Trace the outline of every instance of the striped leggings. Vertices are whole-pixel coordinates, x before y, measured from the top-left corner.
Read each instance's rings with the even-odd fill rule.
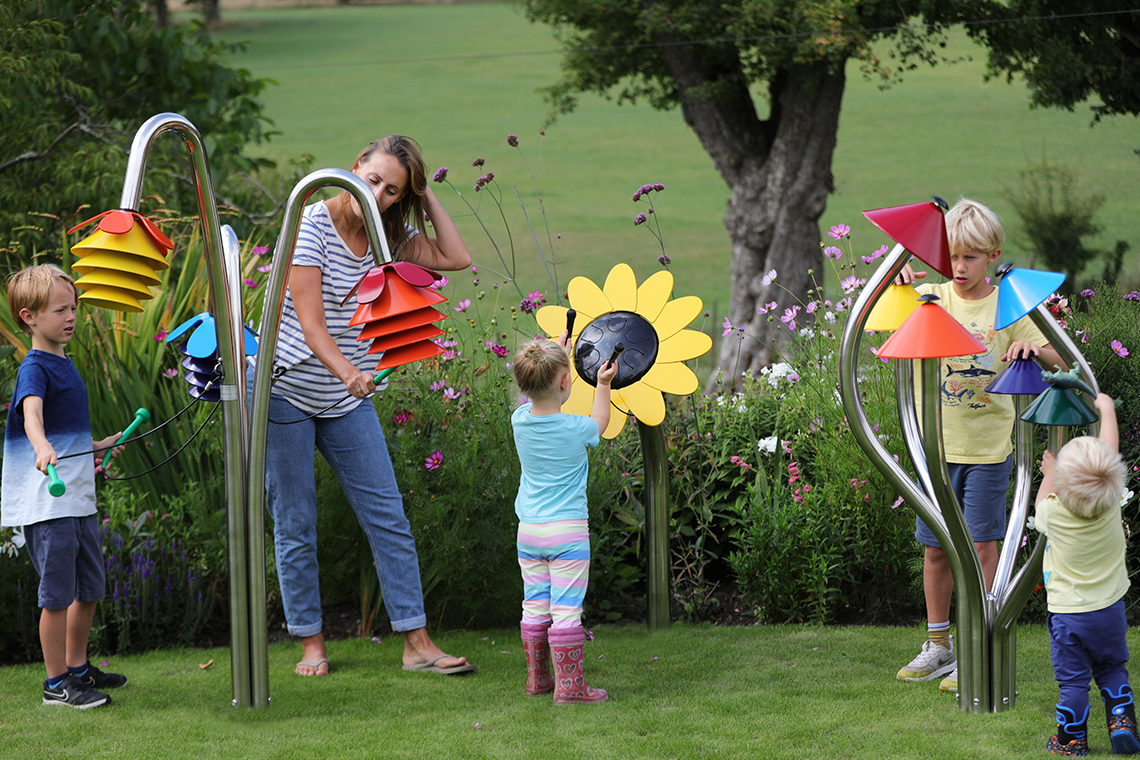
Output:
[[[587,588],[590,559],[590,550],[587,520],[581,519],[537,524],[520,522],[517,537],[517,547],[524,588],[522,624],[540,624],[552,621],[555,628],[580,626],[582,603]]]

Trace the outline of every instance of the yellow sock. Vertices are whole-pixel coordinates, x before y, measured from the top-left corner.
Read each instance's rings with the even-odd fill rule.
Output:
[[[929,630],[928,632],[929,640],[935,644],[944,648],[949,649],[950,645],[950,633],[948,629],[944,629],[940,630]]]

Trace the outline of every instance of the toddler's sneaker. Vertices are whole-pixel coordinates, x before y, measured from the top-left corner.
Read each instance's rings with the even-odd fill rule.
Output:
[[[93,689],[110,689],[119,688],[126,685],[128,679],[124,675],[113,673],[105,673],[93,665],[88,664],[87,670],[82,673],[75,674],[78,679],[86,686]]]
[[[957,693],[958,689],[958,678],[957,667],[945,678],[940,683],[939,690]]]
[[[111,698],[107,695],[88,687],[72,674],[68,674],[56,687],[50,687],[47,680],[44,681],[43,700],[44,705],[64,705],[83,710],[111,703]]]
[[[897,679],[908,681],[928,681],[948,673],[956,668],[956,662],[953,652],[953,641],[949,649],[935,644],[928,640],[923,645],[920,654],[906,666],[897,673]]]
[[[1108,715],[1108,728],[1114,754],[1135,754],[1140,752],[1140,739],[1137,735],[1137,728],[1134,720],[1127,715]]]
[[[1067,757],[1076,757],[1081,758],[1089,756],[1089,747],[1086,739],[1074,739],[1063,745],[1058,741],[1058,737],[1055,733],[1047,743],[1046,750],[1048,753]]]

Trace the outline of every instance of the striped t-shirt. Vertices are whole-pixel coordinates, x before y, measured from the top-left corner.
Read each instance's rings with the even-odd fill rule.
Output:
[[[324,201],[305,207],[292,260],[293,266],[311,266],[321,269],[322,297],[328,331],[342,353],[351,363],[363,372],[373,372],[383,354],[367,354],[372,341],[357,342],[362,325],[348,326],[358,306],[355,295],[342,305],[346,295],[375,264],[370,251],[361,259],[354,255],[337,232]],[[273,386],[273,394],[284,398],[303,411],[323,417],[344,416],[363,400],[348,395],[343,382],[330,372],[312,353],[305,341],[289,290],[285,295],[275,363],[287,370]],[[419,233],[416,229],[409,227],[409,236]],[[386,379],[378,389],[383,390],[387,384]]]

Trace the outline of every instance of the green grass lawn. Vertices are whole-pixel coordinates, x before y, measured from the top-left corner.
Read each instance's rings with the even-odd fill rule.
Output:
[[[280,83],[265,94],[266,111],[283,134],[259,150],[278,158],[312,152],[318,167],[348,167],[363,143],[392,131],[413,135],[423,143],[430,170],[447,165],[457,186],[468,189],[480,172],[470,166],[479,155],[504,183],[518,185],[533,220],[538,215],[527,173],[504,137],[516,132],[533,167],[548,107],[534,90],[557,81],[560,54],[549,28],[531,25],[511,5],[458,4],[226,11],[220,39],[250,43],[232,62]],[[851,66],[834,165],[837,190],[821,220],[824,228],[842,222],[853,226],[856,252],[873,250],[887,239],[860,216],[861,210],[926,200],[930,194],[974,197],[996,208],[1011,229],[1006,255],[1023,264],[1027,257],[1001,188],[1017,183],[1017,172],[1043,156],[1079,169],[1088,187],[1110,194],[1100,217],[1106,229],[1093,243],[1106,248],[1119,238],[1132,242],[1126,276],[1137,279],[1140,245],[1133,218],[1140,191],[1140,132],[1136,118],[1119,118],[1090,129],[1090,111],[1030,110],[1023,85],[983,81],[984,52],[956,33],[947,55],[972,57],[971,62],[914,71],[898,86],[883,93]],[[657,205],[677,281],[676,293],[701,296],[709,307],[728,302],[729,240],[721,222],[728,191],[678,111],[660,113],[646,106],[620,106],[586,94],[578,110],[547,129],[538,178],[552,232],[559,234],[564,273],[600,280],[616,261],[628,262],[642,279],[657,269],[658,246],[646,229],[633,227],[632,218],[645,204],[633,204],[629,197],[642,183],[661,182],[667,186]],[[516,243],[521,239],[519,279],[527,290],[542,285],[541,268],[523,219],[511,216]],[[494,254],[472,219],[459,221],[479,264],[492,265]],[[460,201],[441,192],[444,204],[457,216],[464,208]]]
[[[88,758],[536,758],[1030,758],[1042,756],[1045,742],[1054,729],[1053,708],[1056,696],[1044,627],[1028,626],[1019,631],[1018,701],[1014,710],[1000,714],[966,714],[933,682],[912,684],[896,681],[893,674],[915,654],[922,634],[918,629],[773,626],[735,627],[679,626],[653,635],[638,627],[598,628],[586,651],[588,680],[613,694],[609,704],[554,707],[548,698],[525,697],[525,667],[517,630],[437,634],[436,641],[448,651],[464,654],[480,667],[473,676],[454,678],[400,671],[400,640],[334,642],[330,647],[333,676],[306,680],[290,673],[301,647],[288,643],[270,647],[271,707],[259,711],[232,708],[228,650],[172,650],[112,659],[109,667],[129,675],[129,685],[114,694],[114,705],[84,712],[40,705],[41,665],[0,668],[0,730],[5,758],[57,758],[66,751]],[[1090,715],[1090,742],[1095,757],[1110,754],[1099,697]]]

